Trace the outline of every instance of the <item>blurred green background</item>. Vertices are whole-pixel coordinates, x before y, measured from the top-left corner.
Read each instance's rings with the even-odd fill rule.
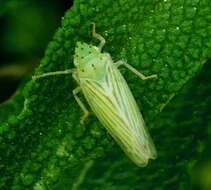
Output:
[[[7,100],[15,91],[21,80],[31,72],[35,66],[39,64],[40,59],[43,57],[45,49],[49,41],[51,41],[56,29],[60,26],[61,20],[66,10],[72,6],[72,1],[58,0],[44,0],[46,1],[38,0],[0,0],[0,93],[0,102]]]

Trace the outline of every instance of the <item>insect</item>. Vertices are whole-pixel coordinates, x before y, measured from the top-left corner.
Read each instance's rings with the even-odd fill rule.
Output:
[[[82,42],[77,42],[74,57],[74,62],[75,68],[67,70],[45,73],[41,75],[33,76],[33,80],[40,78],[47,77],[52,75],[71,74],[78,84],[79,86],[74,89],[73,92],[75,99],[84,113],[81,119],[81,124],[88,118],[89,112],[87,108],[79,98],[78,94],[81,90],[91,109],[102,124],[116,141],[122,149],[135,164],[141,167],[143,167],[147,165],[149,159],[155,159],[157,156],[156,150],[152,140],[145,126],[145,124],[140,111],[127,83],[118,69],[120,66],[124,66],[143,80],[155,78],[158,76],[156,75],[145,76],[130,65],[123,61],[114,62],[109,53],[103,53],[102,49],[105,44],[105,39],[95,31],[95,25],[93,22],[93,28],[92,33],[93,37],[99,40],[100,42],[98,47]]]

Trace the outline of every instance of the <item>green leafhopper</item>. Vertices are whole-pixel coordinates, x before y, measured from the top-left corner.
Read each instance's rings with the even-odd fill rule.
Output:
[[[71,74],[78,84],[79,86],[73,90],[74,97],[84,113],[81,119],[82,124],[90,113],[77,95],[78,93],[82,91],[88,104],[99,120],[128,156],[134,163],[141,167],[143,167],[147,165],[149,159],[155,159],[157,155],[155,147],[147,130],[143,119],[136,102],[126,82],[118,68],[120,66],[124,66],[142,79],[147,79],[156,78],[158,75],[145,76],[124,61],[113,62],[113,61],[109,53],[102,53],[102,49],[105,43],[105,39],[100,35],[95,32],[95,24],[93,24],[93,29],[92,33],[94,38],[98,39],[100,43],[98,47],[81,42],[77,42],[75,50],[74,61],[75,68],[63,71],[59,71],[47,73],[41,75],[33,76],[33,79],[36,79],[53,75],[67,74]]]

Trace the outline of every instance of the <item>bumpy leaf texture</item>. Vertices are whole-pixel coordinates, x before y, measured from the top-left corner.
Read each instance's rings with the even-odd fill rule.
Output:
[[[15,98],[1,107],[5,112],[1,110],[0,143],[0,189],[10,189],[14,190],[31,189],[39,190],[44,189],[100,189],[104,190],[149,189],[189,189],[191,182],[191,172],[194,164],[206,150],[209,134],[210,119],[208,107],[211,101],[208,95],[210,91],[210,84],[204,80],[200,83],[192,79],[200,72],[202,67],[211,55],[211,12],[209,0],[165,0],[161,1],[155,0],[105,0],[101,1],[93,0],[76,0],[73,6],[66,14],[62,21],[62,25],[56,33],[53,40],[49,45],[46,51],[45,56],[35,74],[72,68],[75,43],[79,41],[95,44],[99,42],[91,38],[91,22],[96,22],[97,32],[103,35],[107,41],[104,51],[110,52],[115,62],[122,58],[146,75],[158,73],[158,80],[142,81],[128,71],[121,69],[141,109],[158,151],[158,160],[151,162],[147,168],[139,168],[129,161],[93,115],[85,126],[79,124],[81,112],[73,97],[72,91],[77,85],[70,76],[53,77],[36,81],[29,81],[23,90],[19,92]],[[16,109],[15,115],[11,112],[11,108]],[[205,70],[205,76],[211,76]],[[188,82],[191,87],[186,87]]]

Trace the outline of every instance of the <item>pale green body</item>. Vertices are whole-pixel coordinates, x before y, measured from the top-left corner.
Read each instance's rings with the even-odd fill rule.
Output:
[[[75,52],[74,63],[76,69],[73,73],[78,83],[81,88],[86,99],[91,108],[99,120],[121,147],[128,156],[139,166],[146,166],[149,159],[156,159],[156,151],[153,143],[147,130],[146,130],[144,121],[134,98],[125,80],[118,69],[118,64],[113,62],[109,54],[105,53],[101,53],[99,48],[85,43],[78,42]]]
[[[95,26],[93,23],[93,37],[97,38],[100,42],[99,47],[86,44],[87,43],[77,42],[74,58],[74,64],[76,68],[63,71],[58,71],[41,74],[33,77],[35,79],[56,75],[67,74],[72,74],[79,86],[73,90],[74,97],[84,113],[83,117],[80,119],[82,124],[87,117],[89,112],[77,95],[81,91],[82,91],[89,105],[99,120],[121,147],[131,160],[139,166],[146,166],[149,159],[155,159],[157,155],[155,147],[147,130],[143,119],[135,100],[125,80],[118,69],[118,67],[122,65],[144,80],[158,77],[157,75],[145,76],[130,65],[121,61],[114,63],[108,53],[102,53],[101,50],[105,43],[104,38],[95,32]]]

